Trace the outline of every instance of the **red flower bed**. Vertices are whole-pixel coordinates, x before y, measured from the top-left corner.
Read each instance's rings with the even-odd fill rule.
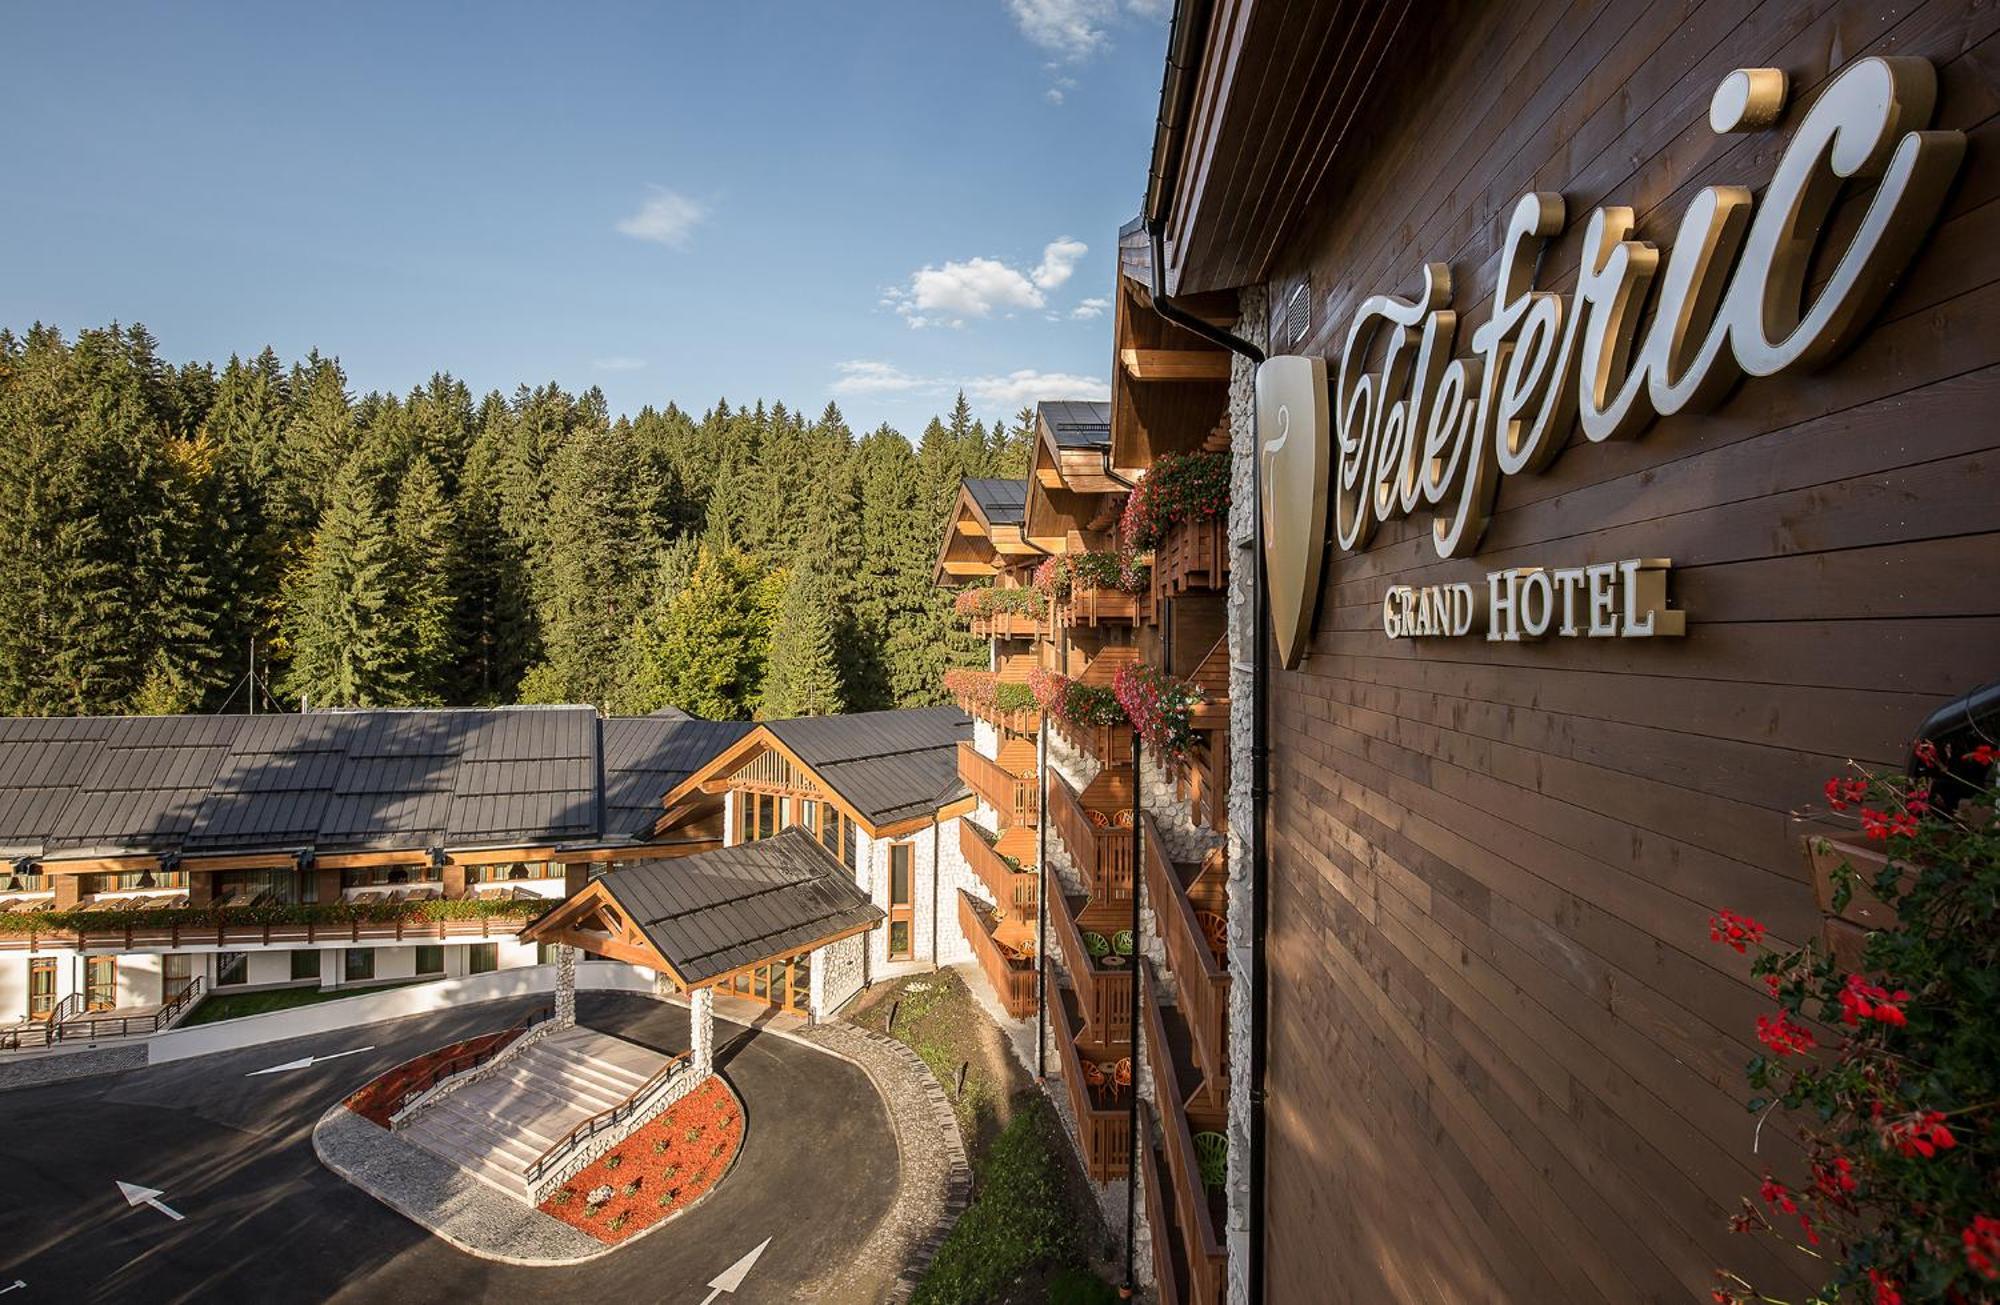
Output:
[[[696,1202],[726,1174],[743,1140],[744,1122],[739,1101],[719,1078],[713,1078],[567,1182],[539,1206],[542,1211],[610,1245],[621,1242]],[[607,1194],[593,1203],[594,1194]]]
[[[436,1067],[461,1055],[482,1054],[512,1041],[522,1031],[516,1027],[454,1043],[403,1063],[381,1075],[348,1097],[345,1103],[350,1110],[386,1129],[407,1090],[428,1078]]]

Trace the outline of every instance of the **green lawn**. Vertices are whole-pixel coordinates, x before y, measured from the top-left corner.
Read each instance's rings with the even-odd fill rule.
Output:
[[[411,980],[372,986],[364,989],[305,987],[210,995],[202,1001],[179,1027],[205,1024],[394,989],[428,980]]]

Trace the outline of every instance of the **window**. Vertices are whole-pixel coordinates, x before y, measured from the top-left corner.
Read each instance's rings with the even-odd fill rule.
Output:
[[[290,904],[306,900],[302,880],[309,883],[312,877],[289,869],[269,869],[218,872],[214,877],[215,900],[219,902],[246,905],[259,900]]]
[[[215,983],[217,987],[241,985],[247,982],[247,954],[239,952],[220,951],[215,954]]]
[[[502,883],[513,881],[564,878],[564,868],[561,863],[537,861],[533,862],[509,862],[466,867],[467,883]]]
[[[780,832],[781,799],[775,795],[738,790],[739,822],[739,842],[757,841]]]
[[[183,871],[144,871],[83,876],[79,885],[80,895],[157,890],[186,890],[188,883],[187,874]]]
[[[192,979],[193,957],[186,953],[167,953],[162,956],[161,1004],[168,1004],[175,1000]]]
[[[555,964],[557,959],[556,947],[560,944],[537,942],[536,962],[538,965]]]
[[[432,976],[441,975],[445,972],[444,949],[441,945],[421,945],[416,948],[416,957],[415,968],[418,975]]]
[[[905,842],[889,845],[888,958],[892,960],[912,959],[914,852],[914,844]]]
[[[31,1019],[43,1019],[49,1015],[56,1003],[57,973],[57,960],[52,957],[30,958],[27,1016]]]
[[[468,946],[468,974],[480,974],[493,972],[498,969],[497,957],[498,943],[481,943]]]
[[[317,950],[300,949],[290,952],[290,978],[294,981],[312,980],[317,982],[322,976],[320,954]]]
[[[362,887],[399,886],[422,883],[438,883],[442,881],[442,868],[425,865],[421,866],[393,866],[347,869],[340,871],[342,889]]]
[[[348,982],[356,982],[372,980],[375,976],[375,951],[371,948],[346,948],[344,952],[344,979]]]
[[[93,956],[86,960],[86,990],[85,999],[86,1009],[93,1012],[111,1010],[117,1005],[117,958],[110,956]]]

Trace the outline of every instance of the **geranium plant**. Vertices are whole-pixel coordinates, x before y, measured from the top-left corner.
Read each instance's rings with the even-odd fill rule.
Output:
[[[2000,755],[1990,743],[1943,758],[1931,743],[1919,743],[1917,780],[1856,770],[1826,782],[1827,812],[1852,821],[1879,856],[1880,867],[1865,877],[1845,859],[1833,876],[1832,907],[1842,912],[1858,893],[1872,893],[1896,918],[1868,935],[1859,970],[1845,969],[1825,947],[1769,947],[1763,923],[1724,909],[1709,920],[1712,941],[1748,955],[1775,1002],[1755,1027],[1765,1051],[1748,1064],[1752,1111],[1786,1108],[1800,1121],[1806,1172],[1766,1175],[1756,1198],[1746,1198],[1732,1225],[1745,1233],[1773,1236],[1814,1261],[1807,1272],[1825,1283],[1810,1300],[1898,1305],[1906,1301],[1985,1302],[2000,1294],[2000,834],[1993,823],[1992,767]],[[1712,1294],[1718,1303],[1772,1302],[1743,1277],[1724,1269]],[[1940,799],[1939,775],[1967,798],[1952,806]]]
[[[1173,526],[1227,518],[1230,495],[1231,455],[1224,451],[1162,455],[1128,497],[1123,512],[1121,532],[1128,547],[1143,553],[1158,547]]]
[[[1149,569],[1118,552],[1104,551],[1073,554],[1069,559],[1074,575],[1074,585],[1079,588],[1095,588],[1137,592],[1146,588]]]
[[[1112,687],[1117,700],[1147,747],[1174,763],[1186,762],[1196,737],[1191,714],[1205,699],[1201,690],[1191,684],[1165,676],[1149,665],[1139,663],[1119,669]]]
[[[1032,587],[1057,603],[1069,599],[1072,587],[1073,573],[1068,558],[1061,556],[1051,556],[1044,559],[1036,568],[1032,577]]]
[[[1126,724],[1125,714],[1113,692],[1100,686],[1087,685],[1054,671],[1038,669],[1030,675],[1029,687],[1043,710],[1059,725],[1071,728],[1090,728]]]

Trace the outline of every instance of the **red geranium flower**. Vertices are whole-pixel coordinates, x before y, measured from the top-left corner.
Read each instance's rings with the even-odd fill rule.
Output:
[[[1956,1139],[1944,1122],[1943,1114],[1936,1111],[1921,1111],[1889,1123],[1883,1130],[1885,1144],[1893,1147],[1907,1158],[1931,1158],[1939,1151],[1956,1147]]]
[[[1977,765],[1990,766],[2000,760],[2000,750],[1991,744],[1981,744],[1966,754],[1966,759]]]
[[[1868,1019],[1901,1027],[1908,1022],[1902,1004],[1910,1000],[1910,992],[1899,989],[1893,992],[1877,985],[1869,984],[1860,974],[1850,974],[1840,995],[1843,1022],[1853,1027]]]
[[[1809,1029],[1792,1021],[1787,1013],[1781,1012],[1775,1017],[1760,1014],[1756,1021],[1757,1036],[1766,1047],[1781,1057],[1805,1053],[1817,1045],[1814,1035]]]
[[[1903,1296],[1894,1281],[1876,1269],[1871,1268],[1867,1274],[1874,1294],[1874,1305],[1903,1305]]]
[[[1836,1156],[1826,1164],[1814,1164],[1813,1171],[1815,1185],[1825,1195],[1834,1199],[1841,1199],[1854,1193],[1857,1189],[1857,1182],[1853,1175],[1853,1164],[1846,1156]]]
[[[1746,953],[1748,946],[1761,943],[1767,927],[1755,920],[1725,908],[1709,919],[1711,941],[1723,943],[1740,953]]]
[[[1972,1224],[1962,1232],[1965,1257],[1968,1265],[1973,1271],[1989,1281],[2000,1281],[2000,1219],[1985,1215],[1974,1217]]]

